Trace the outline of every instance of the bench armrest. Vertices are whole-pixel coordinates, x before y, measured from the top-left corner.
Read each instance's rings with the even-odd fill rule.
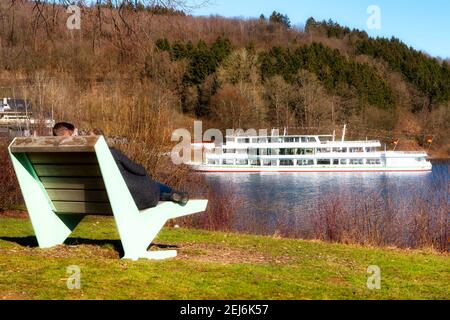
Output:
[[[200,212],[205,211],[209,200],[191,200],[184,206],[171,202],[160,202],[156,207],[143,210],[140,211],[140,213],[147,214],[158,214],[163,213],[167,215],[167,219],[173,219],[189,215]]]

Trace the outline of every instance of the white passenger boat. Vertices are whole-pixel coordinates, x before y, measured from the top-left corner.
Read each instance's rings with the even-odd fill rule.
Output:
[[[194,170],[206,172],[426,172],[432,170],[432,164],[427,160],[428,156],[426,152],[422,151],[405,152],[380,150],[382,146],[380,141],[376,140],[356,141],[345,141],[345,127],[342,139],[336,140],[334,135],[283,135],[257,136],[241,135],[227,136],[223,145],[207,144],[202,147],[207,149],[202,163],[189,163]]]

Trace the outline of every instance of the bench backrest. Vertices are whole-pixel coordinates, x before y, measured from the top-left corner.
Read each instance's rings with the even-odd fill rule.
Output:
[[[79,137],[17,137],[9,147],[11,154],[17,158],[26,169],[39,183],[44,190],[55,213],[62,214],[107,215],[112,215],[112,210],[98,162],[94,147],[99,138],[95,136]]]

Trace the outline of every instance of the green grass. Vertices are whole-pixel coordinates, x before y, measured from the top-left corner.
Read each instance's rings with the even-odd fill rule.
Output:
[[[450,263],[448,255],[427,251],[408,251],[395,249],[373,248],[318,242],[181,229],[164,229],[155,242],[160,245],[178,246],[178,258],[158,262],[141,260],[137,262],[119,260],[118,247],[120,243],[112,218],[88,217],[75,231],[69,240],[69,245],[44,250],[37,248],[29,220],[6,218],[0,218],[0,298],[7,299],[450,299]],[[71,265],[78,265],[81,269],[81,290],[71,290],[67,289],[67,268]],[[381,290],[369,290],[366,285],[369,274],[365,271],[369,265],[378,265],[381,269]]]

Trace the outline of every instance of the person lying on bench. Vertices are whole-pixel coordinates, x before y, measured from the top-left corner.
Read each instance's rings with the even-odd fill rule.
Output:
[[[152,179],[150,177],[144,167],[134,162],[121,152],[114,148],[110,148],[113,157],[137,206],[139,210],[143,210],[157,206],[159,201],[171,201],[179,204],[185,206],[189,199],[187,192],[176,191],[166,185]],[[59,122],[53,128],[53,136],[71,136],[76,135],[76,129],[71,123]],[[89,135],[103,135],[102,131],[98,129],[94,129],[89,132]]]

